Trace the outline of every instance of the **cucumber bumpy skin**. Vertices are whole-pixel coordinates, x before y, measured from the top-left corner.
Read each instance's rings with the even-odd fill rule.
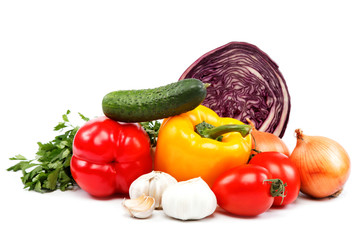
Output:
[[[103,99],[102,104],[103,111],[106,116],[111,119],[122,122],[141,122],[157,120],[173,116],[192,110],[202,103],[206,96],[206,89],[208,85],[197,79],[190,78],[153,89],[131,90],[121,90],[108,93]]]

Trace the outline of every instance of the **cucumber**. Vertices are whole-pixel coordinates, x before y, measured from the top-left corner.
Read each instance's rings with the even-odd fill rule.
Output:
[[[143,122],[166,118],[173,116],[192,110],[202,103],[206,96],[206,88],[208,85],[197,79],[192,78],[186,79],[153,89],[129,90],[123,90],[111,92],[104,96],[102,103],[102,108],[105,115],[109,118],[117,121],[126,122]]]

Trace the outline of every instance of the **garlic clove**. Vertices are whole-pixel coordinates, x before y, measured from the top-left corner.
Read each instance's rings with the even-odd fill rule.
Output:
[[[170,175],[164,172],[158,171],[153,171],[143,175],[136,179],[131,185],[129,189],[129,194],[131,199],[139,197],[144,194],[151,197],[155,198],[155,209],[161,209],[162,207],[161,201],[164,190],[169,186],[178,183],[176,179]]]
[[[143,194],[139,197],[134,199],[124,199],[122,203],[123,206],[125,207],[132,217],[139,218],[146,218],[150,217],[155,207],[155,200],[152,196],[147,196]]]
[[[169,216],[177,219],[184,220],[196,220],[201,219],[213,214],[216,209],[217,205],[216,197],[208,185],[201,177],[179,182],[175,184],[170,186],[164,191],[162,199],[162,204],[164,213]]]

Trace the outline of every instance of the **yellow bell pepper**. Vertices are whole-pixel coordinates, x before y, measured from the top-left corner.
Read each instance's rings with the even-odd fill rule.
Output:
[[[202,105],[193,110],[176,116],[165,119],[160,127],[155,155],[155,161],[154,166],[155,170],[166,172],[174,177],[179,181],[182,181],[197,177],[201,177],[211,187],[214,181],[222,172],[239,165],[246,164],[250,157],[252,145],[252,140],[249,134],[252,127],[232,118],[221,118],[212,110]],[[203,122],[212,125],[214,128],[196,132],[196,127]],[[219,135],[223,135],[221,141],[215,140]],[[201,133],[207,137],[202,137],[199,133]],[[231,132],[235,130],[241,132]]]

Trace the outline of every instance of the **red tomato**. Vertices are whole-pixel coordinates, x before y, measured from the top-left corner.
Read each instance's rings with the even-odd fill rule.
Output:
[[[286,196],[282,199],[282,197],[275,197],[273,206],[280,206],[289,204],[295,201],[299,194],[300,188],[300,176],[298,171],[296,167],[292,164],[287,156],[281,153],[277,152],[263,152],[256,155],[251,159],[249,163],[255,165],[261,166],[267,169],[271,174],[273,178],[277,178],[282,180],[285,185],[286,183],[284,195]]]
[[[272,177],[269,171],[262,167],[254,165],[241,165],[225,172],[218,177],[213,184],[212,189],[216,196],[217,197],[218,205],[225,210],[231,213],[242,216],[256,216],[268,210],[272,206],[274,199],[270,193],[271,184],[263,181],[272,178]]]

